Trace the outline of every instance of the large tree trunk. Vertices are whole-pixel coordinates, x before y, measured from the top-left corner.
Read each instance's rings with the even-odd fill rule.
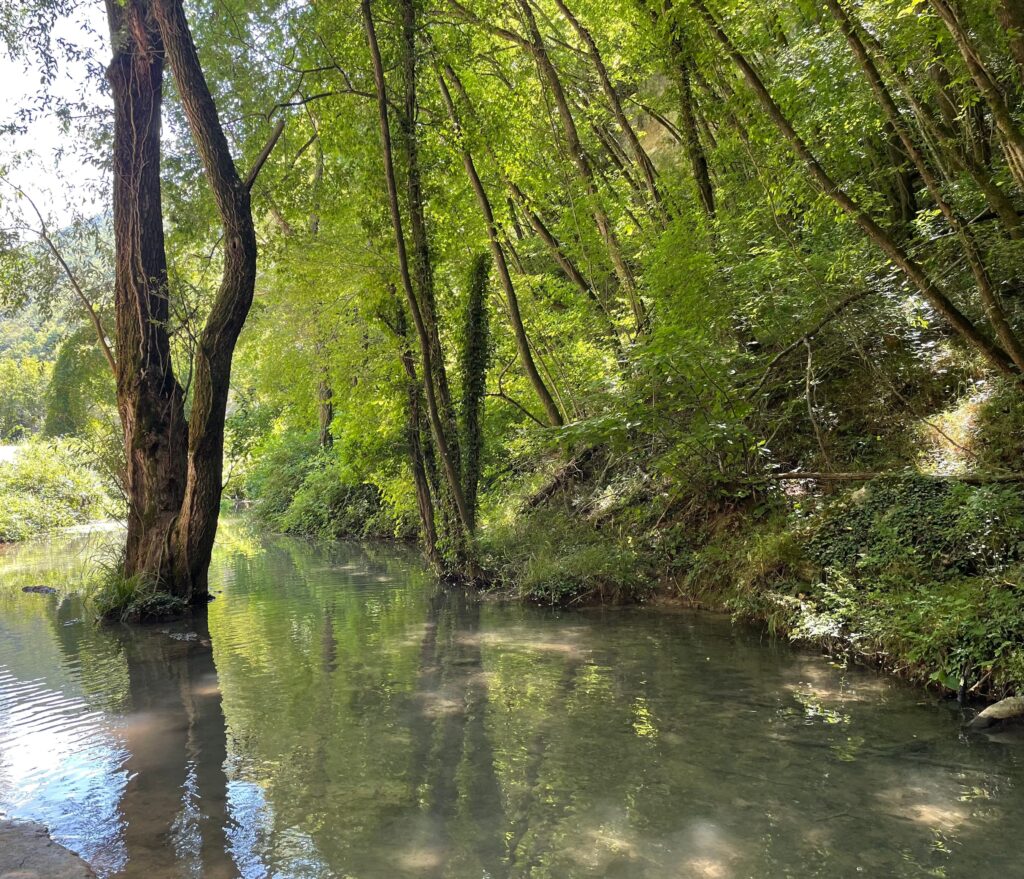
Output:
[[[256,244],[247,186],[236,172],[179,0],[107,0],[114,56],[108,72],[115,104],[114,160],[115,296],[117,331],[117,391],[126,447],[129,520],[124,574],[148,581],[186,601],[201,602],[207,598],[207,571],[216,530],[222,486],[224,423],[233,350],[252,301],[256,270]],[[186,422],[183,392],[174,375],[169,343],[167,266],[160,199],[160,114],[164,57],[172,65],[178,92],[223,222],[224,262],[221,284],[197,343],[193,367],[193,404]]]
[[[122,422],[126,457],[125,482],[129,507],[125,561],[126,575],[141,575],[167,584],[172,578],[171,544],[186,485],[188,430],[184,409],[184,395],[172,369],[167,323],[169,314],[166,258],[162,222],[160,174],[160,126],[164,56],[163,44],[147,4],[140,2],[119,3],[109,0],[108,5],[114,57],[108,69],[115,110],[113,161],[113,212],[115,243],[116,379],[118,408]]]

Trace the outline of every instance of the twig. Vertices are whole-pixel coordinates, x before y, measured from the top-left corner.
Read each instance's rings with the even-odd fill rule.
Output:
[[[31,197],[22,189],[1,176],[0,181],[11,187],[29,203],[39,222],[40,228],[34,231],[46,245],[61,267],[78,298],[86,309],[94,326],[98,343],[112,373],[116,376],[116,363],[99,315],[82,288],[69,265],[51,237],[41,212]]]
[[[851,305],[875,291],[866,289],[850,294],[830,309],[822,319],[780,352],[769,362],[762,376],[752,391],[751,396],[756,395],[764,385],[772,369],[783,359],[806,341],[817,335],[825,325],[838,316]]]

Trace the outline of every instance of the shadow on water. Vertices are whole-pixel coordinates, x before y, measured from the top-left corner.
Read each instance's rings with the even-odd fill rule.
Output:
[[[218,600],[186,623],[141,627],[92,625],[78,596],[24,594],[20,586],[42,582],[77,585],[78,569],[94,548],[84,537],[0,551],[0,811],[49,824],[56,839],[85,856],[102,876],[333,879],[492,879],[824,877],[1007,877],[1017,872],[1024,811],[1022,752],[1015,741],[963,738],[956,713],[915,691],[863,670],[842,669],[711,616],[622,610],[567,614],[479,603],[472,595],[436,588],[413,553],[396,546],[322,545],[256,536],[241,524],[223,529],[212,573]]]

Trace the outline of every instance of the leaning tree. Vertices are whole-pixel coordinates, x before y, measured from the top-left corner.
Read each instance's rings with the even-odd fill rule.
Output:
[[[251,306],[256,278],[257,247],[249,191],[281,128],[280,124],[250,173],[243,178],[234,162],[188,26],[181,0],[106,0],[113,55],[108,71],[115,109],[113,152],[113,214],[115,245],[116,390],[125,443],[128,522],[124,575],[142,578],[188,603],[207,600],[207,573],[217,526],[222,487],[224,427],[233,351]],[[207,319],[196,335],[189,401],[172,365],[168,273],[161,204],[161,113],[165,64],[169,64],[190,132],[218,210],[222,226],[223,270]]]

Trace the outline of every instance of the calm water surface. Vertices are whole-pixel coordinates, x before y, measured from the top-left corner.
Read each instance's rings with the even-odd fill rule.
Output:
[[[414,554],[393,547],[313,544],[258,536],[237,523],[222,529],[211,578],[218,595],[205,618],[167,627],[92,626],[76,595],[24,595],[20,586],[44,582],[74,590],[110,535],[67,537],[0,552],[0,812],[49,824],[55,839],[87,858],[101,876],[353,879],[548,877],[767,879],[774,877],[1012,877],[1024,875],[1024,748],[1010,738],[964,738],[958,713],[926,696],[861,669],[841,669],[712,616],[632,610],[568,614],[479,603],[435,589]]]

